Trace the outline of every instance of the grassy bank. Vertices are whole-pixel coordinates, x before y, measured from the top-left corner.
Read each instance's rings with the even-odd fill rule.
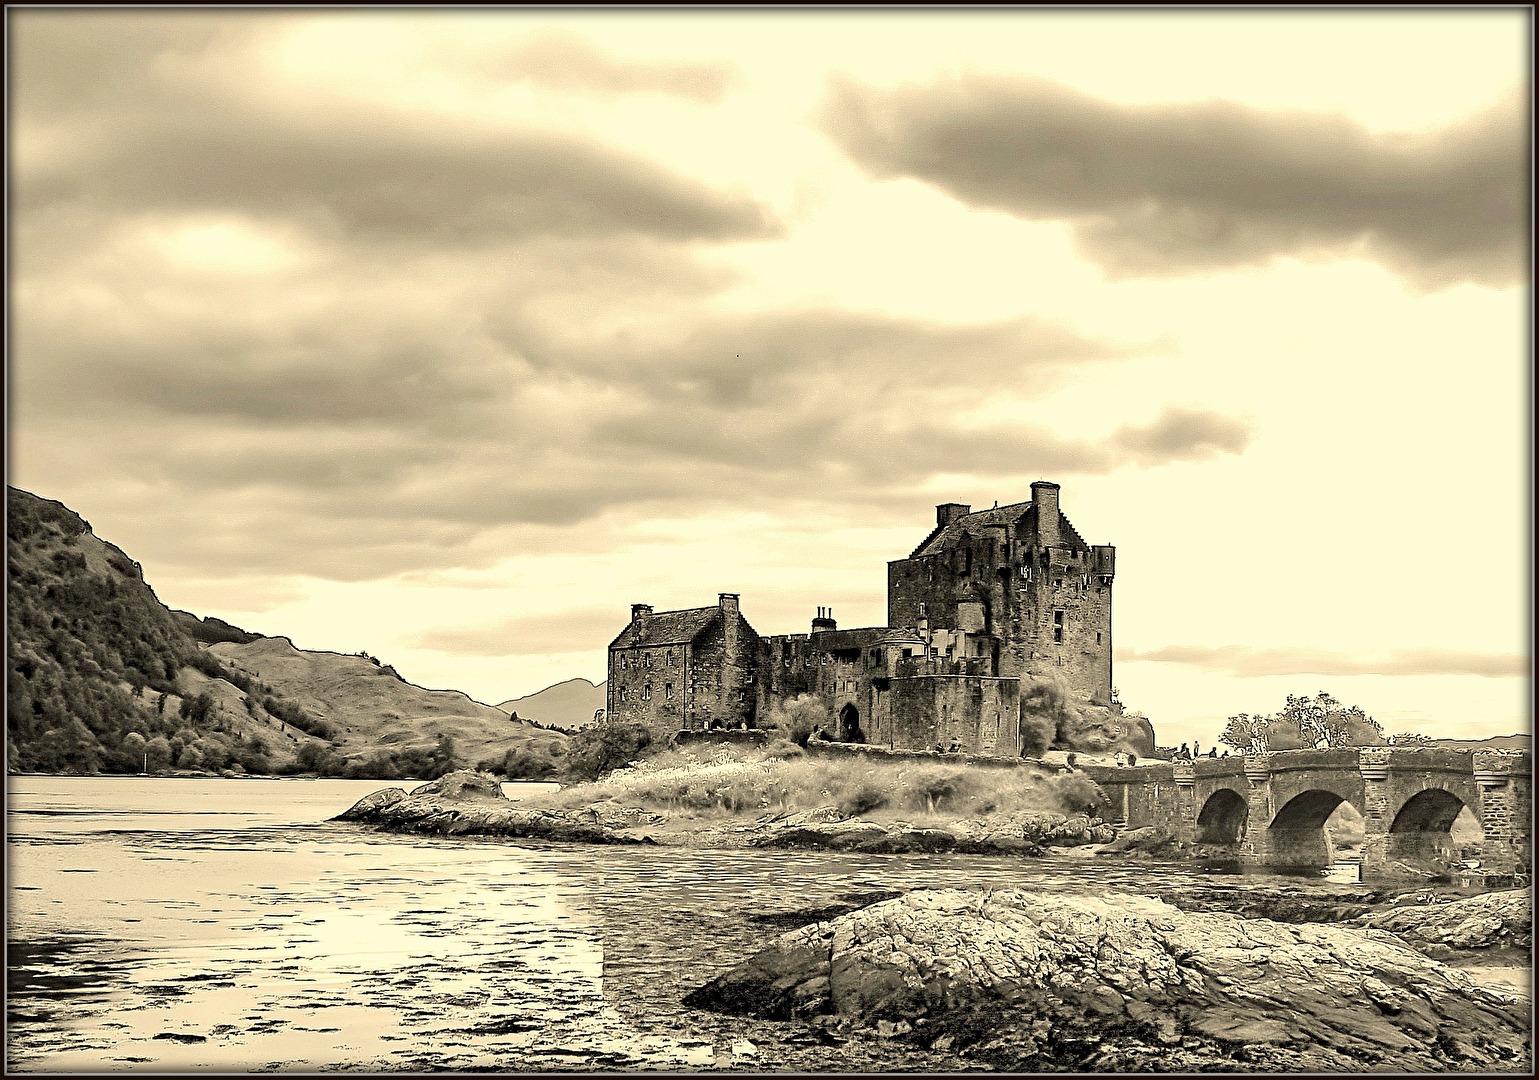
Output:
[[[928,816],[978,818],[1023,811],[1078,813],[1105,804],[1103,792],[1083,774],[1057,774],[1045,768],[987,769],[960,764],[831,759],[806,755],[792,744],[758,750],[725,747],[706,754],[678,750],[613,772],[596,782],[573,785],[540,800],[557,808],[573,808],[611,803],[695,818],[748,818],[834,806],[845,816],[881,821]]]

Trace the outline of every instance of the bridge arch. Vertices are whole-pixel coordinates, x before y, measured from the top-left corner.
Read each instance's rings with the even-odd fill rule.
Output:
[[[1441,863],[1452,859],[1457,851],[1453,831],[1454,823],[1466,810],[1475,811],[1460,796],[1441,786],[1434,786],[1417,792],[1405,800],[1393,818],[1386,839],[1385,854],[1389,860],[1414,863]]]
[[[1248,821],[1249,811],[1247,802],[1243,795],[1231,788],[1220,788],[1206,800],[1197,818],[1198,843],[1214,845],[1237,845],[1243,838]]]
[[[1323,868],[1333,864],[1335,855],[1325,824],[1337,807],[1347,800],[1339,793],[1321,788],[1310,788],[1292,797],[1275,812],[1267,830],[1272,865],[1284,868]]]

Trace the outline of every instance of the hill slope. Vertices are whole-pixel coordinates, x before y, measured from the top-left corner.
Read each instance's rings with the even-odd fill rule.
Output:
[[[51,772],[137,772],[146,766],[266,772],[293,758],[298,739],[285,739],[266,712],[246,708],[241,689],[222,679],[223,671],[145,583],[138,564],[115,546],[96,537],[85,520],[60,503],[9,487],[7,492],[8,616],[8,769]]]
[[[595,684],[586,679],[575,678],[546,688],[533,694],[503,702],[497,708],[506,713],[513,713],[523,719],[537,721],[542,724],[574,730],[593,724],[595,711],[605,707],[607,682]]]
[[[432,778],[451,768],[473,765],[515,766],[520,775],[546,774],[565,750],[565,736],[511,720],[507,714],[457,693],[417,688],[369,658],[297,651],[287,639],[260,637],[223,621],[165,608],[126,553],[96,537],[85,520],[60,503],[8,488],[8,771],[136,773],[143,769],[267,773],[311,772],[374,778]]]
[[[272,637],[246,642],[227,641],[214,644],[209,650],[231,668],[273,687],[329,727],[336,752],[355,764],[393,755],[416,760],[436,754],[445,739],[452,741],[453,758],[463,765],[502,760],[510,752],[559,757],[566,738],[558,733],[546,732],[491,706],[478,703],[459,691],[432,691],[405,681],[393,669],[367,657],[296,649],[288,638]]]

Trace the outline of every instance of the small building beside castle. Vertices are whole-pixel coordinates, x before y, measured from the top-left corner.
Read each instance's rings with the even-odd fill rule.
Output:
[[[888,626],[840,630],[830,609],[819,608],[808,633],[760,636],[741,614],[737,594],[721,594],[717,607],[657,613],[646,605],[633,605],[631,621],[609,647],[608,715],[664,728],[755,727],[771,718],[777,705],[804,694],[820,699],[834,719],[836,739],[904,749],[952,748],[1001,757],[1021,754],[1020,700],[1023,679],[1052,677],[1080,702],[1118,710],[1112,694],[1111,596],[1115,550],[1111,545],[1087,545],[1060,509],[1058,483],[1032,483],[1032,500],[974,513],[967,504],[938,505],[935,527],[908,557],[888,563]]]

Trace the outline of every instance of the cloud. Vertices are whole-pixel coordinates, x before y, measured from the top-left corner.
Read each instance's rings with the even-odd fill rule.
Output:
[[[1427,675],[1475,676],[1485,678],[1524,678],[1530,674],[1530,658],[1519,654],[1485,653],[1435,649],[1398,649],[1376,659],[1315,649],[1170,646],[1146,651],[1118,649],[1117,662],[1157,662],[1183,664],[1234,676],[1318,675],[1337,676],[1385,675],[1390,676]]]
[[[969,205],[1031,219],[1069,222],[1084,252],[1113,277],[1169,276],[1266,263],[1277,256],[1315,258],[1364,252],[1424,288],[1467,282],[1504,287],[1527,279],[1528,115],[1518,93],[1445,130],[1418,134],[1376,134],[1340,115],[1267,111],[1220,101],[1136,106],[1111,103],[1052,82],[979,75],[888,91],[839,80],[833,84],[822,118],[825,129],[868,173],[881,178],[907,176],[935,185]]]
[[[1175,460],[1202,460],[1223,454],[1240,454],[1247,448],[1254,432],[1248,421],[1208,411],[1175,406],[1165,408],[1155,421],[1143,426],[1125,425],[1112,434],[1110,443],[1138,464],[1156,465]]]
[[[491,83],[527,82],[544,89],[563,92],[576,91],[611,98],[640,93],[671,95],[708,104],[719,104],[739,78],[735,66],[723,63],[624,60],[597,48],[591,41],[571,32],[547,31],[514,46],[492,52],[458,70]]]
[[[16,215],[169,212],[228,212],[298,223],[319,235],[376,243],[486,246],[528,237],[637,234],[681,241],[762,239],[778,234],[778,225],[767,211],[748,197],[718,192],[660,165],[577,134],[322,96],[264,85],[261,50],[275,42],[281,22],[236,17],[217,24],[174,17],[61,17],[56,13],[26,13],[15,43],[13,194]]]
[[[999,401],[1041,402],[1068,384],[1169,345],[1110,340],[1040,316],[962,323],[813,304],[745,305],[743,272],[715,251],[722,242],[779,235],[760,208],[584,137],[503,126],[492,109],[426,114],[317,92],[312,101],[275,65],[293,21],[271,18],[27,14],[19,17],[12,335],[15,454],[30,485],[122,522],[114,537],[185,577],[272,572],[356,581],[412,570],[487,566],[508,555],[582,543],[577,536],[660,513],[677,520],[744,506],[878,521],[911,512],[915,490],[960,470],[1012,489],[1048,473],[1066,478],[1243,452],[1249,437],[1245,421],[1189,408],[1108,417],[1104,430],[1065,430],[1043,409],[1006,413]],[[610,86],[673,85],[678,71],[584,53],[588,68],[570,74]]]

